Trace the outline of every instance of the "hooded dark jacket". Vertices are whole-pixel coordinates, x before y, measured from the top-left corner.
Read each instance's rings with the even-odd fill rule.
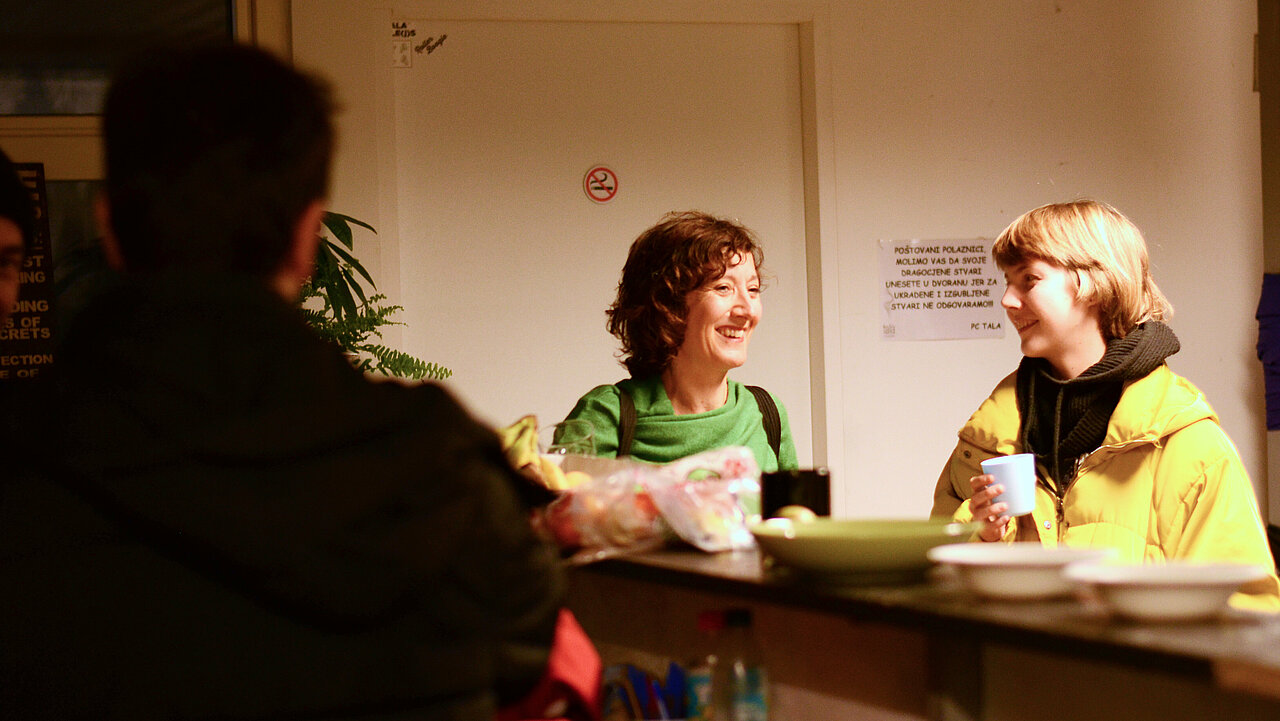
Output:
[[[438,385],[370,382],[309,331],[295,308],[250,281],[219,277],[133,280],[99,297],[80,313],[59,352],[55,394],[49,418],[30,424],[34,436],[19,443],[36,462],[0,482],[0,710],[4,718],[239,719],[491,719],[495,708],[526,693],[544,671],[563,589],[553,550],[535,538],[496,439]]]

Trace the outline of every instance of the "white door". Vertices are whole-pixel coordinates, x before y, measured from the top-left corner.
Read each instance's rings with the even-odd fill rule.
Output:
[[[731,377],[770,388],[786,403],[802,464],[813,459],[801,115],[800,35],[795,24],[454,19],[436,3],[398,5],[394,10],[351,9],[346,3],[295,2],[294,58],[333,77],[346,113],[333,209],[373,220],[379,231],[370,270],[403,310],[404,329],[392,341],[403,350],[454,370],[448,384],[481,418],[500,426],[532,412],[545,424],[561,419],[588,388],[627,376],[616,360],[617,344],[603,327],[630,241],[669,210],[698,209],[735,218],[758,233],[765,251],[764,319],[753,341],[748,363]],[[589,197],[583,179],[596,166],[607,166],[616,177],[616,194],[605,203]]]

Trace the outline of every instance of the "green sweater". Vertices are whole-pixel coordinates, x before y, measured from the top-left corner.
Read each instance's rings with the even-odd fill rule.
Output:
[[[596,454],[600,456],[615,457],[618,451],[620,415],[620,389],[624,389],[633,399],[637,416],[632,447],[632,458],[651,463],[666,463],[704,451],[730,446],[745,446],[753,451],[762,472],[797,469],[798,461],[785,407],[774,395],[781,421],[780,458],[776,458],[769,445],[763,425],[763,418],[755,398],[743,384],[730,380],[725,406],[704,413],[676,415],[660,378],[656,377],[641,380],[627,379],[613,385],[604,385],[594,388],[581,398],[567,419],[586,419],[594,425]]]

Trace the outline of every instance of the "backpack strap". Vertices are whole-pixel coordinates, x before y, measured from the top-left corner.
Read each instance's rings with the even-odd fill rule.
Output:
[[[781,421],[778,409],[771,395],[764,389],[758,386],[749,385],[745,387],[755,396],[763,418],[763,424],[769,444],[773,451],[776,458],[780,460],[781,432]]]
[[[618,433],[619,440],[616,456],[621,458],[630,456],[633,441],[636,422],[636,412],[633,398],[624,390],[619,388],[620,413]]]

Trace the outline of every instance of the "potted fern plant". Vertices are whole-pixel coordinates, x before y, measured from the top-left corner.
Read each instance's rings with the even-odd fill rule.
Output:
[[[327,234],[322,234],[312,277],[303,287],[300,301],[304,315],[318,335],[342,348],[362,371],[415,380],[441,380],[453,375],[448,368],[419,359],[382,343],[381,327],[402,324],[390,318],[403,308],[398,305],[385,305],[386,295],[376,292],[376,285],[370,275],[353,254],[353,225],[377,233],[368,223],[338,213],[328,212],[322,221]],[[365,284],[372,294],[366,293]]]

